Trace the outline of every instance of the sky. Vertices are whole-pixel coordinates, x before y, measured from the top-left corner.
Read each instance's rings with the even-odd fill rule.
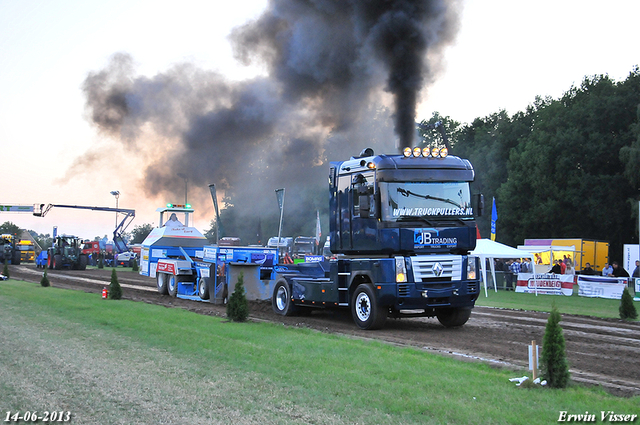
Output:
[[[202,1],[124,0],[97,1],[65,0],[0,0],[0,153],[3,164],[3,183],[0,193],[0,205],[54,204],[115,207],[116,199],[109,192],[119,190],[118,207],[136,209],[136,217],[128,229],[147,223],[158,224],[156,209],[168,202],[182,203],[185,191],[175,193],[172,199],[151,199],[140,196],[140,170],[136,167],[135,152],[128,151],[99,132],[87,117],[82,85],[88,75],[104,68],[113,54],[124,51],[133,57],[138,75],[152,77],[179,63],[189,62],[204,70],[218,71],[232,80],[245,80],[264,73],[264,68],[243,66],[234,59],[228,37],[232,29],[258,17],[265,8],[267,0]],[[573,85],[579,85],[585,76],[607,74],[616,81],[624,80],[635,65],[640,64],[640,38],[635,30],[640,2],[621,0],[604,2],[569,0],[524,2],[504,0],[463,0],[459,30],[454,43],[445,49],[444,65],[433,83],[422,91],[415,120],[429,119],[434,111],[464,123],[504,109],[511,115],[526,108],[538,96],[559,97]],[[112,234],[116,219],[114,213],[54,208],[43,218],[28,214],[1,212],[0,223],[10,221],[21,227],[49,234],[56,225],[59,232],[90,238]],[[75,159],[95,148],[112,164],[81,173],[69,173]],[[205,231],[214,215],[211,200],[192,205],[202,213],[194,226]]]

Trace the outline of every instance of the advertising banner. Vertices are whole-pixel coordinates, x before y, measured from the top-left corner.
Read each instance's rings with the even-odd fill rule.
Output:
[[[579,296],[590,297],[595,297],[613,299],[621,299],[624,289],[627,285],[627,278],[620,278],[597,276],[579,275],[577,282],[579,286]]]
[[[535,274],[535,280],[533,273],[519,273],[517,281],[516,292],[571,296],[573,293],[573,289],[574,275],[539,274]]]

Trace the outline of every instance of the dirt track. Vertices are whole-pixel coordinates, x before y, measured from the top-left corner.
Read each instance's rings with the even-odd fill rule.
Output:
[[[548,315],[544,313],[476,307],[469,321],[464,327],[456,329],[445,329],[433,318],[418,318],[397,320],[389,319],[383,329],[378,331],[360,331],[353,322],[348,311],[340,310],[315,311],[311,315],[296,317],[281,317],[273,313],[269,302],[252,302],[250,306],[251,319],[281,323],[288,326],[306,327],[324,332],[348,335],[362,338],[377,339],[400,345],[409,345],[466,359],[477,359],[497,365],[522,368],[527,366],[527,346],[534,340],[541,344]],[[601,385],[611,393],[625,396],[640,395],[640,322],[630,323],[620,320],[564,315],[561,324],[564,330],[567,355],[573,380],[585,383]],[[123,290],[123,298],[171,307],[179,307],[201,314],[225,316],[227,307],[208,303],[173,298],[159,295],[155,288],[155,280],[131,272],[119,271],[118,277]],[[110,283],[111,269],[99,270],[94,269],[82,271],[48,271],[48,278],[54,287],[98,293]],[[9,266],[11,278],[35,282],[40,282],[43,271],[32,265]]]

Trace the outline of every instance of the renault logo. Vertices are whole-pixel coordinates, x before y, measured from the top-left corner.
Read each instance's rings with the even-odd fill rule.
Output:
[[[437,262],[433,265],[432,269],[433,273],[438,277],[440,277],[442,274],[444,269],[442,265],[438,262]]]

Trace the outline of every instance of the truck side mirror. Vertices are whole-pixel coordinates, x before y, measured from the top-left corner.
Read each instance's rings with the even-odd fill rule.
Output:
[[[476,197],[476,212],[477,210],[476,216],[479,217],[483,215],[484,207],[485,209],[484,202],[484,198],[483,194],[477,194]]]

